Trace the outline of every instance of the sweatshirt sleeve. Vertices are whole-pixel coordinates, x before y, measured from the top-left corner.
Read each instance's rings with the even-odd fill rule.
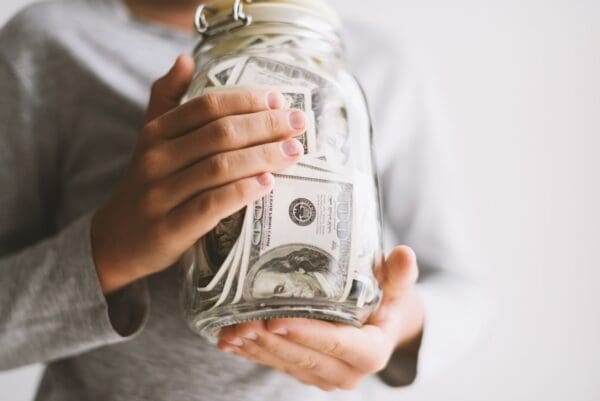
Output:
[[[460,182],[452,154],[454,138],[426,70],[414,62],[414,56],[384,38],[383,45],[376,47],[386,53],[384,57],[362,54],[355,55],[361,68],[359,78],[366,90],[373,118],[375,154],[381,181],[384,223],[384,238],[388,252],[394,245],[405,244],[414,249],[418,259],[420,276],[416,289],[423,302],[425,311],[424,331],[419,342],[411,349],[396,352],[379,376],[384,382],[394,387],[405,386],[428,378],[455,363],[474,346],[488,322],[492,304],[489,284],[485,267],[478,262],[477,246],[469,236],[468,219],[462,206]]]
[[[92,256],[90,228],[93,211],[84,212],[68,225],[59,227],[56,222],[55,213],[60,197],[60,144],[54,107],[58,104],[44,88],[44,80],[50,81],[52,77],[39,76],[36,71],[39,43],[39,35],[31,35],[24,31],[22,15],[0,30],[0,300],[0,369],[8,369],[37,362],[45,362],[66,357],[108,344],[126,340],[140,332],[144,325],[148,312],[148,294],[144,281],[135,283],[107,297],[102,294]]]

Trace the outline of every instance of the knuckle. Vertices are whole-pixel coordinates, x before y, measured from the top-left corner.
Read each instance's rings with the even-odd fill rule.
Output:
[[[249,334],[253,332],[252,328],[247,325],[244,324],[236,326],[235,331],[236,337],[242,337],[246,338]]]
[[[163,167],[168,161],[168,157],[164,151],[160,149],[154,148],[146,151],[141,157],[140,164],[139,166],[143,177],[147,179],[152,179],[158,176],[160,172]]]
[[[152,140],[159,136],[160,128],[160,123],[155,119],[146,123],[142,130],[142,136],[147,140]]]
[[[260,160],[267,164],[273,164],[278,158],[277,156],[281,153],[276,150],[276,145],[263,145],[258,147],[258,156]]]
[[[265,113],[264,123],[265,125],[265,129],[270,133],[277,133],[279,128],[278,117],[276,113],[272,112],[267,112],[269,113]]]
[[[257,109],[264,108],[265,104],[263,100],[261,103],[260,97],[256,91],[249,89],[245,89],[240,92],[240,100],[241,100],[246,104],[251,105],[253,109]]]
[[[237,331],[240,337],[248,339],[249,335],[254,334],[256,334],[251,329],[247,328],[244,328]]]
[[[253,108],[257,105],[256,98],[256,97],[253,90],[251,89],[241,89],[237,94],[238,98],[241,103],[249,105]]]
[[[338,357],[343,353],[343,347],[340,341],[338,340],[333,340],[327,344],[326,345],[323,350],[326,354]]]
[[[158,122],[155,118],[154,120],[148,121],[142,130],[142,133],[146,136],[154,136],[158,130],[158,126],[159,126]]]
[[[263,331],[263,325],[262,321],[252,321],[241,324],[238,325],[236,331],[241,335],[245,337],[247,335],[251,333],[257,334],[258,335],[262,333]]]
[[[227,176],[229,172],[230,165],[228,157],[222,154],[219,154],[214,156],[209,159],[209,167],[208,165],[209,174],[220,177]]]
[[[209,93],[201,96],[199,102],[203,111],[206,115],[210,117],[215,118],[219,116],[221,112],[221,103],[219,95],[215,93]]]
[[[207,192],[198,198],[197,203],[197,208],[201,214],[211,214],[214,209],[216,201],[214,196],[211,192]]]
[[[242,181],[239,181],[234,184],[234,188],[235,194],[237,198],[243,200],[251,198],[252,192],[246,183]]]
[[[306,370],[314,370],[318,365],[316,361],[313,357],[309,355],[310,356],[306,356],[298,361],[297,363],[298,367],[299,367]]]
[[[223,144],[232,144],[236,142],[236,127],[233,121],[229,118],[221,118],[216,124],[217,128],[215,134],[217,137],[217,142]]]
[[[250,358],[256,361],[261,359],[261,352],[259,348],[249,347],[243,347],[245,348],[244,350],[248,355]],[[245,342],[244,345],[246,344]]]

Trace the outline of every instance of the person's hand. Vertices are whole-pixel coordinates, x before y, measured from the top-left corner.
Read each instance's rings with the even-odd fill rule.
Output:
[[[222,351],[231,352],[252,362],[270,367],[287,374],[305,384],[316,386],[326,391],[338,389],[353,389],[367,376],[383,370],[394,351],[413,345],[420,336],[423,325],[423,310],[414,288],[418,274],[416,259],[412,249],[401,245],[393,251],[377,275],[383,290],[383,298],[381,306],[362,328],[341,324],[309,319],[275,319],[268,321],[256,321],[228,327],[222,330],[218,346]]]
[[[233,90],[203,95],[180,106],[180,100],[190,84],[194,71],[194,61],[189,57],[181,55],[169,72],[153,85],[146,123],[139,137],[132,160],[116,190],[107,203],[96,212],[92,221],[92,241],[93,255],[100,282],[105,295],[138,279],[163,270],[177,261],[182,254],[221,220],[268,193],[272,189],[273,176],[269,173],[283,169],[294,163],[302,156],[303,148],[300,142],[291,138],[302,133],[304,126],[304,115],[302,111],[283,109],[283,99],[281,93],[262,90]]]

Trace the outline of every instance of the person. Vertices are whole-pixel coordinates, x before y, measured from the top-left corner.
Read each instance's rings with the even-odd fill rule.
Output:
[[[189,331],[179,311],[176,263],[182,252],[226,217],[272,190],[272,173],[299,161],[303,149],[294,138],[306,124],[301,111],[284,109],[280,93],[249,89],[204,96],[179,105],[194,73],[194,61],[188,55],[198,39],[189,28],[197,0],[57,0],[28,6],[5,25],[0,34],[0,243],[0,368],[7,369],[38,362],[47,363],[36,400],[229,400],[364,399],[367,394],[390,394],[432,370],[451,363],[473,343],[487,312],[477,265],[468,257],[470,243],[463,240],[463,221],[453,202],[447,151],[449,137],[426,78],[399,45],[367,26],[349,23],[344,34],[352,67],[365,87],[372,109],[375,129],[374,148],[382,181],[387,250],[397,243],[409,244],[419,255],[420,281],[415,253],[407,246],[394,247],[379,274],[384,296],[380,309],[362,328],[308,319],[281,319],[248,323],[223,329],[217,349]],[[352,392],[324,392],[338,389],[356,389]]]

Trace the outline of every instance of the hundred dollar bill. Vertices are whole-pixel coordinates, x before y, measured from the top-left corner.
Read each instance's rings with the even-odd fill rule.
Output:
[[[352,176],[353,184],[353,206],[354,210],[353,227],[360,227],[360,231],[354,230],[356,234],[352,236],[351,255],[351,263],[349,267],[348,278],[343,295],[337,301],[343,302],[349,299],[356,300],[360,297],[362,303],[373,301],[369,294],[377,294],[373,283],[365,280],[360,281],[359,277],[368,277],[372,275],[374,264],[379,258],[378,253],[381,245],[381,234],[377,224],[378,218],[378,201],[375,192],[375,181],[372,175],[366,174],[357,169],[344,168],[336,171],[326,169],[331,168],[332,164],[316,159],[305,159],[299,163],[284,170],[285,174],[295,175],[305,177],[326,179],[331,181],[348,180]]]
[[[275,174],[275,184],[272,192],[254,204],[250,249],[247,259],[241,262],[247,265],[248,272],[243,287],[243,296],[245,300],[276,298],[317,298],[336,299],[341,297],[344,293],[347,283],[351,260],[351,245],[353,234],[353,184],[347,181],[289,175]]]
[[[328,170],[324,170],[327,164],[318,160],[305,158],[305,161],[289,168],[279,173],[279,175],[287,175],[320,180],[327,179],[333,181],[339,181],[344,182],[348,181],[347,176],[337,175],[334,171]],[[244,282],[248,271],[248,263],[242,263],[234,285],[237,288],[235,296],[231,302],[232,304],[238,302],[242,299]],[[252,212],[245,213],[252,213],[253,217],[261,215],[264,208],[263,202],[259,201],[247,207],[250,209],[253,208]],[[253,229],[260,226],[251,225],[246,221],[244,231],[248,225],[248,231],[244,233],[246,245],[249,245],[249,241],[253,234],[248,234],[254,232]],[[243,249],[242,261],[247,260],[246,252],[249,252],[249,247]],[[325,283],[324,288],[330,288]],[[279,177],[276,174],[275,181]],[[321,276],[316,277],[321,278]]]
[[[273,59],[267,57],[251,56],[246,61],[243,66],[235,84],[244,85],[252,84],[256,85],[283,86],[300,86],[312,89],[328,85],[328,80],[321,75],[308,69],[296,65]]]
[[[342,296],[335,301],[343,302],[348,299],[355,286],[355,275],[361,272],[369,271],[359,267],[367,259],[358,260],[358,253],[361,249],[362,241],[366,239],[368,243],[376,242],[376,236],[371,236],[365,229],[373,225],[376,219],[364,220],[357,220],[358,215],[366,216],[363,206],[367,206],[364,200],[368,195],[363,192],[369,187],[365,187],[365,180],[359,180],[358,185],[354,180],[354,176],[358,171],[344,167],[333,167],[332,163],[326,162],[313,158],[304,158],[301,162],[286,169],[283,173],[313,179],[323,179],[331,181],[340,181],[349,182],[351,179],[353,183],[353,218],[352,227],[360,228],[360,236],[355,229],[351,240],[350,253],[350,264],[345,287]],[[367,178],[364,174],[360,174],[360,178]],[[369,236],[368,240],[364,236]],[[367,262],[371,263],[372,259]]]

